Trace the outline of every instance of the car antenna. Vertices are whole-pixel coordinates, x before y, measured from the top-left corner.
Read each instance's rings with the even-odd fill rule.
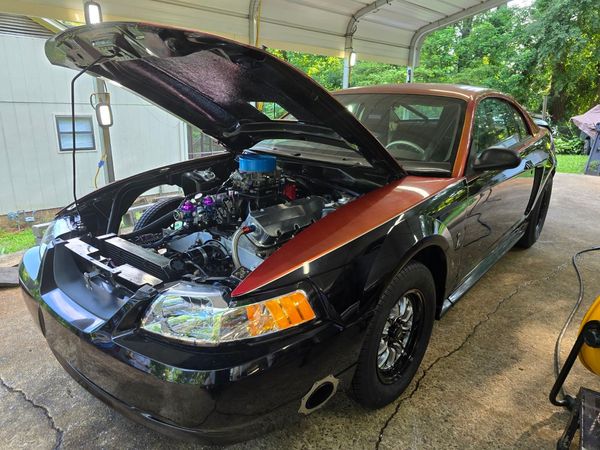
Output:
[[[79,223],[81,220],[81,215],[79,211],[79,205],[76,190],[76,147],[75,118],[75,83],[77,79],[102,60],[107,58],[105,56],[101,56],[94,61],[89,65],[85,67],[76,74],[71,81],[70,89],[71,101],[71,120],[72,142],[72,184],[74,204],[77,214],[79,217]]]

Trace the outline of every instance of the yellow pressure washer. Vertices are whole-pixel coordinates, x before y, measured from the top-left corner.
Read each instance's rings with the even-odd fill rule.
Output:
[[[560,366],[560,349],[563,336],[578,310],[582,302],[584,294],[584,284],[577,263],[577,258],[582,254],[600,250],[599,246],[580,251],[573,256],[572,263],[576,273],[579,284],[579,296],[562,329],[556,341],[554,357],[556,380],[551,390],[549,397],[552,404],[570,409],[571,413],[569,421],[561,437],[557,443],[557,450],[568,450],[577,430],[580,429],[580,449],[600,449],[600,393],[581,387],[576,397],[566,394],[563,388],[564,383],[578,356],[580,361],[587,369],[600,376],[600,296],[595,300],[586,313],[582,321],[577,338],[562,368]]]

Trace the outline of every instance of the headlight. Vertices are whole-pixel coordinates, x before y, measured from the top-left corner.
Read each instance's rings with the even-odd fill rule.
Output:
[[[293,327],[314,319],[315,314],[304,291],[296,290],[287,294],[245,306],[230,308],[224,300],[219,290],[215,287],[180,284],[162,293],[151,305],[142,321],[142,328],[149,332],[180,341],[197,345],[215,345],[222,343],[263,336]]]
[[[60,217],[51,222],[47,229],[45,231],[40,243],[39,250],[41,258],[44,254],[49,244],[56,238],[73,230],[74,228],[69,218],[65,217]]]

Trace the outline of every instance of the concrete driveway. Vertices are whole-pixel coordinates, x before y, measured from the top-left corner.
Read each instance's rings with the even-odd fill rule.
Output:
[[[510,252],[437,324],[425,359],[411,386],[398,401],[379,411],[367,411],[358,406],[343,393],[337,394],[326,408],[289,427],[232,448],[344,448],[553,448],[568,418],[568,413],[553,406],[546,400],[553,381],[552,356],[555,338],[577,294],[578,288],[569,260],[574,252],[600,243],[600,178],[558,174],[555,179],[554,194],[544,231],[539,242],[531,250]],[[72,381],[53,358],[14,288],[0,291],[0,448],[193,448],[192,444],[173,441],[128,421],[94,398]],[[585,310],[595,296],[600,295],[600,254],[589,254],[582,262],[586,286]],[[568,382],[568,390],[573,393],[581,385],[600,390],[600,380],[578,365]],[[582,311],[565,339],[565,348],[573,342]]]

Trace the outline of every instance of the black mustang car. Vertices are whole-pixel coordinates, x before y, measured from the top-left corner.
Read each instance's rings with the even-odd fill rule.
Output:
[[[69,30],[49,40],[45,50],[51,63],[88,72],[119,83],[216,138],[227,152],[162,167],[105,186],[62,209],[46,233],[41,245],[26,252],[19,273],[26,303],[60,364],[86,389],[127,416],[161,432],[213,442],[230,442],[250,438],[279,423],[323,406],[342,382],[360,404],[376,409],[395,400],[409,384],[426,351],[433,324],[512,246],[531,247],[540,234],[548,207],[556,164],[551,137],[510,97],[485,89],[462,86],[405,84],[351,89],[331,94],[297,70],[260,49],[199,32],[134,23],[108,23]],[[164,183],[180,187],[181,195],[159,201],[144,213],[132,232],[119,232],[121,219],[141,193]],[[288,113],[284,120],[270,119],[259,104],[272,103]]]

